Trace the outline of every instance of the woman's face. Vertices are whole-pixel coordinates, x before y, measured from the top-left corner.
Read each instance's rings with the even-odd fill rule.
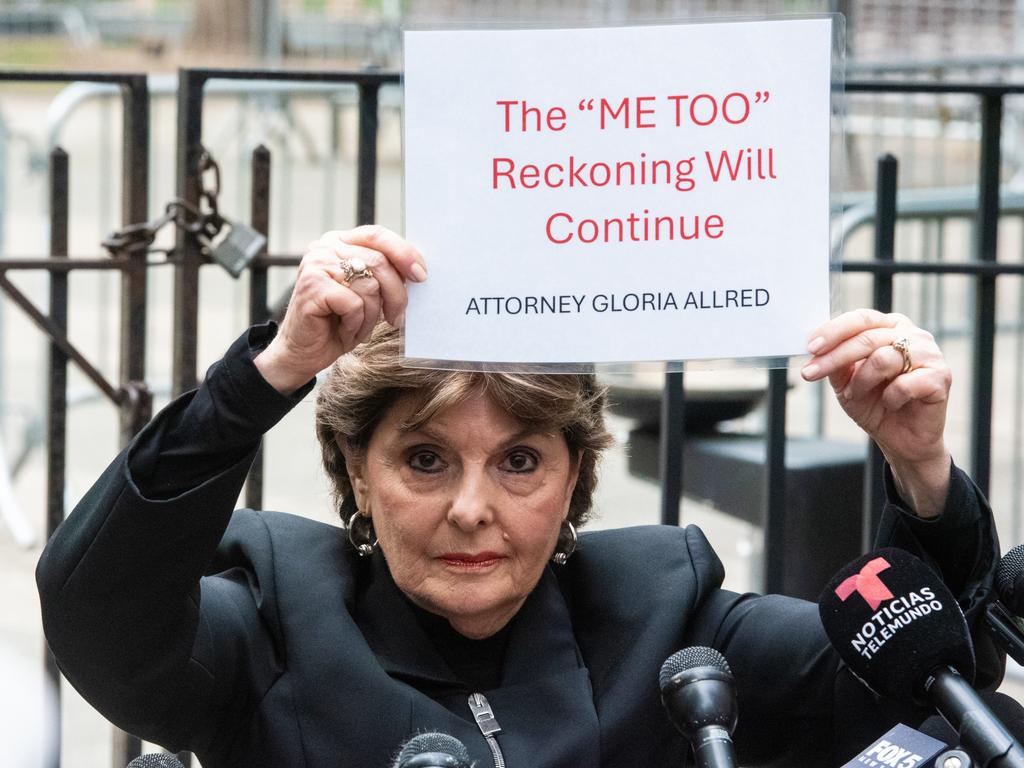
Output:
[[[361,511],[371,516],[381,548],[396,584],[416,605],[448,619],[455,629],[468,637],[486,637],[502,628],[517,612],[537,582],[554,549],[562,521],[567,515],[579,468],[561,434],[532,431],[496,405],[489,396],[477,394],[441,412],[416,431],[400,429],[416,404],[406,397],[393,406],[375,430],[361,462],[348,462]]]

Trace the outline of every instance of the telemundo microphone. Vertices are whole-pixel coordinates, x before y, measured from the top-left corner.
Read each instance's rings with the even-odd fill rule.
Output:
[[[392,768],[472,768],[467,748],[460,740],[448,734],[436,732],[429,732],[415,735],[404,744]]]
[[[148,753],[134,759],[128,764],[127,768],[185,768],[175,755],[157,753]]]
[[[734,680],[728,664],[722,654],[711,648],[696,646],[678,651],[664,662],[659,675],[662,702],[672,723],[691,743],[698,768],[732,768],[736,766],[732,737],[738,715]]]
[[[839,570],[819,597],[819,613],[830,642],[853,673],[873,691],[898,701],[931,704],[957,733],[963,749],[982,765],[994,768],[1024,768],[1024,750],[995,716],[969,684],[975,673],[975,658],[966,621],[952,594],[929,567],[909,553],[892,547],[866,554]]]
[[[1004,651],[1019,664],[1024,665],[1024,621],[1020,618],[1024,613],[1024,545],[1018,545],[1012,549],[1000,560],[996,575],[996,591],[997,599],[989,603],[985,608],[985,621],[993,637]]]

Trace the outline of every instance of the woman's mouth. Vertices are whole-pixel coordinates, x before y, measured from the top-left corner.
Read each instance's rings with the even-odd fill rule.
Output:
[[[483,569],[493,565],[506,557],[495,552],[485,551],[484,552],[472,553],[458,552],[445,554],[439,558],[447,565],[457,568],[464,569]]]

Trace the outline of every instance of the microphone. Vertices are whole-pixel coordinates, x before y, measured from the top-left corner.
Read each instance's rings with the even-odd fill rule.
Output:
[[[996,599],[985,606],[985,621],[991,634],[1003,651],[1020,664],[1024,665],[1024,621],[1020,617],[1024,612],[1024,545],[1018,545],[1007,553],[998,564],[996,576]]]
[[[885,734],[863,750],[856,756],[841,767],[844,768],[861,768],[874,765],[885,766],[899,766],[903,768],[921,768],[939,764],[931,762],[936,756],[949,748],[945,742],[902,724],[897,724]]]
[[[722,654],[711,648],[696,646],[678,651],[664,662],[659,675],[662,702],[672,723],[689,741],[693,749],[698,768],[735,768],[736,763],[731,735],[736,725],[738,716],[734,682],[730,668]]]
[[[1024,751],[968,684],[975,674],[975,658],[966,621],[952,594],[931,569],[908,552],[889,547],[864,555],[840,570],[819,597],[819,613],[830,642],[855,675],[871,689],[898,701],[931,704],[957,732],[963,748],[984,766],[1024,768]]]
[[[471,768],[468,750],[460,740],[450,735],[437,732],[429,732],[415,735],[403,746],[394,764],[394,768]]]
[[[184,768],[183,764],[173,755],[158,753],[148,753],[134,759],[128,764],[127,768]]]
[[[1002,558],[997,568],[996,579],[996,590],[1003,605],[1015,616],[1024,616],[1024,543],[1011,549]]]

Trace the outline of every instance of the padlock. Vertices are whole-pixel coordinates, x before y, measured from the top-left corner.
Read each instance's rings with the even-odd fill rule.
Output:
[[[222,220],[219,233],[212,239],[201,233],[197,236],[213,259],[230,273],[233,277],[237,278],[266,245],[266,238],[253,228],[243,223]]]

